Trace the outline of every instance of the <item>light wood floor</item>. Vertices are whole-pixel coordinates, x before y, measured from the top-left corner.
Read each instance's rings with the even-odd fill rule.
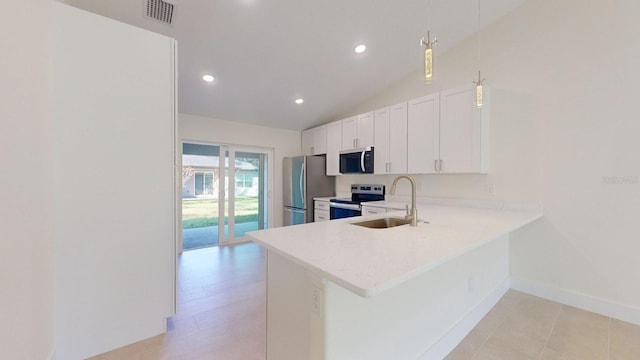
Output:
[[[265,251],[256,244],[241,244],[233,246],[209,248],[184,252],[179,263],[179,313],[171,319],[168,333],[95,357],[91,359],[146,360],[168,359],[183,360],[264,360],[266,350],[266,326]],[[446,359],[449,360],[529,360],[534,359],[559,360],[640,360],[640,327],[518,292],[511,289]]]
[[[170,320],[167,334],[136,343],[93,358],[91,360],[154,360],[159,359],[186,360],[263,360],[266,356],[266,297],[265,270],[266,262],[265,251],[259,245],[249,243],[231,246],[217,247],[186,251],[182,254],[179,261],[179,303],[178,314]]]

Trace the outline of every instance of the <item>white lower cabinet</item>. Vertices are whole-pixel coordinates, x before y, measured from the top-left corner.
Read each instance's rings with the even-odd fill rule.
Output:
[[[314,203],[314,222],[326,221],[330,220],[329,200],[315,200]]]
[[[361,211],[363,216],[369,215],[382,214],[383,214],[387,212],[386,208],[370,206],[363,205],[362,207],[362,211]]]

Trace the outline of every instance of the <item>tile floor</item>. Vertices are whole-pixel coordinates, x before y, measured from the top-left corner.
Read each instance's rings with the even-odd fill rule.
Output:
[[[168,333],[92,358],[92,360],[205,360],[264,360],[266,344],[265,279],[265,251],[256,244],[241,244],[236,246],[208,248],[184,252],[179,263],[179,313],[171,319]],[[515,291],[511,289],[458,346],[447,356],[446,360],[529,360],[534,359],[555,360],[640,360],[640,326],[634,325],[553,302]]]
[[[578,360],[640,360],[640,326],[635,325],[543,299],[516,291],[511,289],[457,347],[447,356],[446,360]]]

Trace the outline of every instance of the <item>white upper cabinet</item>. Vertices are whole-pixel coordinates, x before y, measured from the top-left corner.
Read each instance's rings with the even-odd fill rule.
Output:
[[[315,133],[314,129],[303,130],[301,137],[301,142],[302,154],[305,155],[309,155],[313,154],[315,139]]]
[[[395,105],[374,111],[374,163],[374,170],[376,174],[401,174],[407,172],[407,102],[403,102]]]
[[[373,146],[374,140],[374,112],[369,112],[342,120],[342,150],[348,150]]]
[[[303,155],[318,155],[326,153],[327,133],[327,129],[326,125],[322,125],[317,127],[306,130],[302,132],[302,151]]]
[[[342,120],[342,135],[341,150],[344,150],[356,148],[357,130],[357,117],[353,116]]]
[[[407,150],[408,122],[408,106],[407,101],[390,107],[389,116],[389,141],[390,145],[389,150],[389,169],[388,173],[393,174],[401,174],[407,172]]]
[[[439,94],[434,94],[409,101],[408,106],[408,135],[407,140],[408,154],[407,159],[408,173],[417,174],[425,174],[437,172],[439,157]]]
[[[484,107],[479,109],[475,105],[475,85],[470,85],[433,94],[327,124],[322,133],[318,132],[316,128],[303,132],[302,141],[305,153],[314,154],[327,153],[327,175],[339,175],[339,155],[341,151],[374,147],[374,174],[440,174],[488,173],[489,139],[489,89],[484,87]],[[321,138],[325,139],[326,147],[323,149],[317,145]]]
[[[314,149],[314,154],[326,154],[327,136],[327,129],[326,125],[322,125],[315,128],[314,136],[315,140]]]
[[[488,162],[489,118],[488,114],[489,100],[489,89],[485,87],[483,92],[484,102],[483,108],[475,107],[476,91],[475,85],[472,85],[456,89],[440,92],[440,154],[439,171],[445,173],[488,173]]]
[[[358,148],[362,148],[366,147],[373,146],[374,142],[374,112],[368,112],[357,116],[357,139],[356,144]]]
[[[386,108],[379,109],[374,112],[374,126],[375,130],[374,145],[374,174],[388,174],[389,158],[389,149],[390,145],[388,132],[389,126],[389,107],[384,107]]]
[[[484,108],[478,109],[475,105],[475,86],[467,86],[445,91],[410,101],[408,111],[408,172],[418,174],[441,173],[488,173],[488,127],[489,123],[488,108],[489,104],[488,89],[484,88]]]
[[[326,171],[327,175],[340,175],[339,168],[339,153],[341,149],[342,129],[342,121],[336,121],[326,125]]]

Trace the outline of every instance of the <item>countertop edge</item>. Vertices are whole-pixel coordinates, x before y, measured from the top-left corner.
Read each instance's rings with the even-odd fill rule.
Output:
[[[542,211],[537,212],[531,212],[531,216],[527,217],[520,221],[493,234],[488,235],[485,239],[477,241],[462,249],[449,255],[423,265],[396,277],[370,287],[361,287],[331,273],[319,267],[305,261],[299,258],[294,255],[282,250],[266,241],[263,241],[249,232],[246,235],[250,240],[287,259],[300,266],[318,277],[328,280],[364,298],[370,298],[381,294],[391,289],[415,278],[447,262],[462,256],[522,227],[535,221],[543,217]]]

